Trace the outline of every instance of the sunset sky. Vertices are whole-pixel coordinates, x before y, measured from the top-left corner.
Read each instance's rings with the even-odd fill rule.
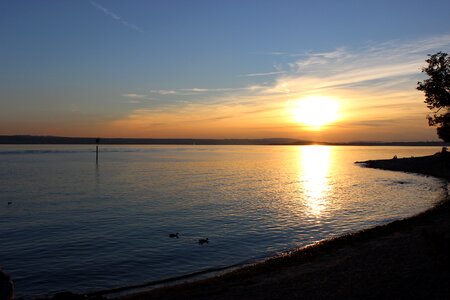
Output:
[[[0,134],[21,134],[75,136],[172,138],[269,138],[278,137],[325,141],[404,141],[437,140],[435,129],[428,127],[423,94],[415,89],[417,81],[425,78],[420,71],[428,55],[439,51],[450,52],[450,1],[297,1],[229,0],[187,1],[166,0],[24,1],[0,1]],[[329,119],[319,126],[303,123],[304,113],[316,121],[331,106],[335,106]],[[304,99],[318,105],[305,107],[302,103]]]

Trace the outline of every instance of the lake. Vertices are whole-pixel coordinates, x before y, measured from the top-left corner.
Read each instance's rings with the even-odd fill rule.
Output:
[[[255,261],[321,240],[411,216],[427,209],[447,197],[447,183],[439,179],[412,174],[371,169],[354,164],[361,160],[428,155],[440,151],[439,147],[281,146],[157,146],[100,146],[99,163],[95,163],[95,146],[53,145],[1,145],[0,153],[0,266],[13,277],[16,287],[16,297],[32,297],[50,295],[58,291],[87,292],[138,284],[218,268]],[[209,244],[198,245],[200,238],[209,238]],[[170,238],[168,234],[177,232],[180,238]]]

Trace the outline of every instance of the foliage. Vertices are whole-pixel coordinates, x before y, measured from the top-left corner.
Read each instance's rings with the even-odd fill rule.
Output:
[[[438,136],[446,142],[450,142],[450,57],[447,53],[439,52],[430,56],[426,61],[429,65],[421,70],[429,76],[429,78],[417,83],[417,89],[425,93],[425,102],[431,111],[427,118],[430,126],[436,126]]]

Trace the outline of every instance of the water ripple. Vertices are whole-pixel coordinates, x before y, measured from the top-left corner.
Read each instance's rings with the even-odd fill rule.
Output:
[[[254,259],[265,257],[317,241],[416,214],[436,203],[447,194],[447,185],[440,180],[417,175],[376,170],[354,166],[353,161],[397,156],[418,156],[432,153],[440,149],[413,147],[349,147],[189,146],[102,146],[100,165],[94,164],[92,146],[63,146],[17,147],[0,147],[0,196],[0,265],[14,278],[18,297],[41,296],[64,290],[79,292],[94,291],[154,281],[237,264]],[[198,239],[209,237],[210,244],[198,245]],[[169,238],[168,233],[180,232],[179,239]]]

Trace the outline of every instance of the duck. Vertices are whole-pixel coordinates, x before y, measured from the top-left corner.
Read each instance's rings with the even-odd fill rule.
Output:
[[[179,238],[179,233],[178,232],[174,234],[174,233],[169,234],[169,237],[172,238]]]
[[[204,239],[199,239],[198,242],[201,246],[202,245],[206,243],[207,245],[209,242],[208,238]]]

